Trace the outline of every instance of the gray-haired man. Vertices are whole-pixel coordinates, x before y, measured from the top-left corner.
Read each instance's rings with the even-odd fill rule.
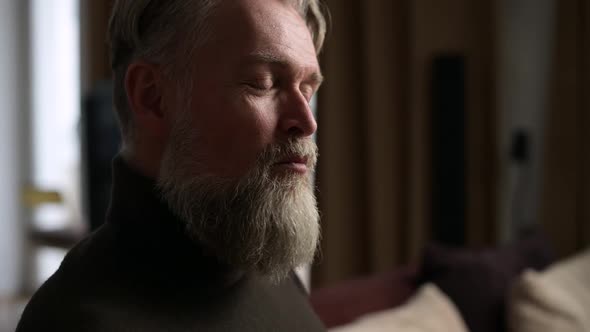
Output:
[[[313,259],[319,235],[318,214],[310,176],[317,158],[316,148],[310,137],[316,131],[316,123],[308,105],[322,80],[317,58],[325,32],[325,22],[316,0],[120,0],[115,3],[110,25],[115,104],[124,140],[122,153],[115,159],[113,197],[105,225],[74,248],[66,257],[59,270],[38,291],[26,308],[17,331],[319,331],[324,329],[307,304],[305,295],[292,272],[293,268]]]

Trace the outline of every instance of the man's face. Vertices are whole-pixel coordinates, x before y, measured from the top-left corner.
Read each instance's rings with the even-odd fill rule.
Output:
[[[279,0],[244,0],[238,1],[223,1],[211,19],[212,40],[198,51],[194,59],[196,68],[192,90],[190,110],[193,120],[192,126],[199,134],[201,141],[198,148],[203,168],[200,172],[223,177],[235,177],[243,175],[252,167],[259,153],[270,144],[295,139],[309,139],[316,129],[316,123],[309,106],[309,101],[319,86],[321,76],[313,42],[304,21],[293,7]],[[277,172],[291,171],[308,172],[303,161],[295,158],[275,167]]]
[[[310,175],[316,161],[316,148],[310,137],[317,129],[308,103],[319,86],[321,78],[314,48],[308,29],[296,10],[278,0],[239,0],[223,2],[211,20],[212,40],[199,51],[195,58],[196,70],[188,107],[186,100],[179,102],[176,121],[163,157],[158,183],[169,206],[186,224],[190,234],[221,260],[238,269],[258,271],[278,280],[299,264],[311,262],[319,237],[318,214]]]

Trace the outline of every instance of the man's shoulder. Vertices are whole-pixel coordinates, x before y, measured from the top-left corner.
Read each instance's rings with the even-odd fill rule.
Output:
[[[109,274],[111,270],[116,270],[116,260],[113,259],[116,255],[119,245],[116,240],[116,233],[112,228],[105,225],[87,236],[77,244],[67,253],[59,267],[52,277],[47,280],[43,286],[46,288],[55,288],[63,292],[65,288],[71,290],[75,290],[77,286],[81,287],[96,286],[95,284],[105,280],[105,276]]]
[[[30,331],[49,330],[62,331],[77,330],[92,331],[88,329],[80,329],[81,325],[88,323],[90,327],[97,325],[90,320],[92,316],[86,303],[97,297],[105,289],[111,288],[105,284],[110,278],[106,277],[117,268],[110,263],[109,256],[113,255],[108,243],[111,231],[107,228],[103,228],[89,235],[68,252],[57,271],[36,291],[27,305],[21,317],[17,331]]]
[[[85,311],[84,301],[82,298],[73,296],[74,287],[67,287],[67,281],[60,275],[58,271],[37,290],[27,305],[21,317],[16,331],[20,332],[35,331],[95,331],[89,327],[96,326],[89,312]]]
[[[198,255],[193,257],[166,248],[172,245],[165,241],[158,251],[136,239],[130,239],[127,233],[118,235],[116,230],[104,228],[84,240],[69,252],[58,270],[36,293],[27,306],[19,324],[17,332],[38,331],[117,331],[132,328],[143,331],[174,330],[190,330],[201,326],[202,330],[215,331],[240,330],[245,331],[261,331],[268,327],[272,330],[290,331],[297,330],[297,326],[305,326],[307,331],[322,330],[307,303],[306,295],[294,274],[276,286],[265,279],[256,277],[240,278],[236,281],[229,277],[227,285],[216,277],[215,266]]]

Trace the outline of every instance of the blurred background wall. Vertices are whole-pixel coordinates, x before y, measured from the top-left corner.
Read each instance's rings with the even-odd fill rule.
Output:
[[[417,261],[423,247],[433,236],[432,228],[444,223],[449,224],[450,241],[462,244],[491,244],[495,239],[497,172],[497,116],[495,112],[494,1],[377,1],[349,3],[328,1],[333,20],[333,29],[323,59],[327,80],[319,97],[319,142],[322,155],[319,171],[320,204],[324,229],[323,256],[315,271],[316,283],[327,283],[347,277],[385,270],[397,265]],[[458,199],[437,207],[455,207],[446,211],[447,216],[437,215],[438,224],[433,223],[433,208],[441,190]],[[449,187],[435,173],[434,159],[458,181]],[[446,136],[455,148],[434,156],[433,145]],[[439,100],[436,106],[433,97],[446,87],[453,96],[448,100]],[[433,122],[433,116],[445,121],[443,127],[436,126],[442,122]],[[445,187],[434,190],[435,181]]]
[[[542,182],[540,191],[541,199],[539,219],[552,239],[560,254],[567,255],[590,243],[590,92],[590,1],[559,1],[557,8],[556,37],[552,52],[550,88],[547,96],[549,109],[546,119],[544,138],[545,152],[543,156]]]
[[[319,169],[319,193],[323,230],[322,254],[314,270],[314,284],[323,285],[347,278],[388,270],[393,266],[417,263],[426,243],[437,242],[453,246],[494,246],[516,239],[522,231],[536,227],[545,230],[560,257],[571,254],[590,244],[588,204],[588,92],[588,23],[590,6],[588,0],[558,1],[451,0],[437,1],[376,0],[361,2],[328,1],[333,21],[333,29],[322,59],[327,80],[319,96],[319,143],[322,154]]]

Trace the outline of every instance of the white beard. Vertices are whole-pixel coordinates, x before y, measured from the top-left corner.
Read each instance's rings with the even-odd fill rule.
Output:
[[[185,223],[188,234],[196,241],[223,262],[240,271],[254,271],[269,277],[271,281],[277,282],[285,278],[293,268],[309,263],[313,260],[320,236],[319,215],[310,174],[303,175],[288,171],[280,175],[272,175],[272,165],[288,156],[296,155],[308,157],[308,169],[314,169],[317,158],[317,146],[309,140],[294,141],[269,147],[260,155],[256,164],[246,175],[238,179],[228,179],[198,173],[205,161],[198,157],[198,139],[190,126],[190,120],[185,118],[178,121],[163,157],[157,184],[170,209]]]

